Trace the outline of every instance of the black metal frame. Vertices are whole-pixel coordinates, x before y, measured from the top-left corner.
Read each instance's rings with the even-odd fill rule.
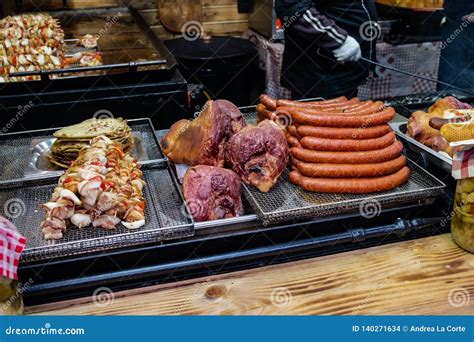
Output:
[[[427,110],[427,108],[434,104],[435,101],[441,98],[449,96],[453,96],[462,101],[467,103],[474,104],[474,97],[469,95],[465,93],[454,90],[444,90],[433,93],[412,95],[397,97],[392,98],[386,101],[387,105],[393,106],[398,114],[402,115],[408,118],[412,114],[414,110]],[[465,89],[471,93],[474,93],[474,89]]]
[[[371,228],[367,219],[351,218],[351,228],[344,227],[349,224],[347,218],[323,222],[304,222],[265,227],[259,225],[242,230],[211,234],[159,245],[150,245],[132,249],[120,250],[113,252],[21,266],[19,270],[20,280],[30,282],[23,294],[26,305],[34,305],[87,296],[91,296],[96,288],[106,286],[115,291],[167,283],[192,278],[201,277],[275,264],[342,252],[445,232],[447,228],[437,225],[440,221],[439,217],[431,218],[427,215],[434,210],[431,205],[416,213],[423,218],[411,219],[404,208],[385,213],[385,218],[377,220],[380,224]]]
[[[2,85],[0,93],[6,95],[30,94],[31,91],[40,91],[47,88],[49,92],[58,89],[81,89],[93,86],[97,88],[112,83],[116,86],[134,84],[140,84],[143,80],[144,75],[148,77],[147,82],[158,82],[169,79],[170,75],[176,70],[177,63],[174,57],[149,27],[141,14],[132,6],[126,7],[115,7],[113,11],[128,11],[134,19],[136,23],[153,44],[155,48],[163,58],[158,60],[121,63],[87,67],[80,67],[46,70],[18,72],[10,74],[12,77],[29,76],[40,76],[41,81],[9,82]],[[60,74],[78,74],[93,71],[115,71],[107,74],[106,84],[102,83],[103,74],[74,76],[52,79],[48,76]],[[48,11],[53,15],[65,11],[64,9]],[[154,66],[160,66],[160,68],[154,69],[139,70],[138,68],[151,67]],[[91,8],[82,11],[93,11],[98,9]]]

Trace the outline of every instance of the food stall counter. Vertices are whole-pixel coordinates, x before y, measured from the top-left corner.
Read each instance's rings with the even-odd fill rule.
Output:
[[[27,313],[31,315],[149,315],[212,315],[216,314],[235,315],[272,315],[276,314],[295,315],[337,314],[352,315],[471,315],[474,311],[474,302],[470,299],[474,294],[474,255],[463,251],[454,243],[449,233],[434,236],[304,260],[243,271],[114,293],[104,293],[100,302],[91,296],[68,301],[27,308]]]

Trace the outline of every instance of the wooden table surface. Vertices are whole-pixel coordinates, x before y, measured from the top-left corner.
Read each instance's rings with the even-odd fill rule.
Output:
[[[91,297],[44,306],[32,307],[26,311],[31,314],[72,315],[161,315],[175,314],[198,315],[218,314],[233,315],[269,315],[278,314],[301,315],[331,314],[396,315],[470,315],[474,314],[474,256],[457,247],[449,234],[403,242],[284,264],[175,283],[120,292],[96,305]]]

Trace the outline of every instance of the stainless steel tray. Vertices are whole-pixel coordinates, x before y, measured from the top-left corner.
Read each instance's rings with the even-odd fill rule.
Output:
[[[254,214],[252,209],[250,205],[245,202],[245,198],[243,198],[244,204],[244,214],[240,216],[232,218],[228,218],[216,220],[200,222],[196,222],[194,226],[196,231],[201,230],[207,230],[214,229],[217,234],[223,226],[240,226],[254,222],[258,220],[257,215]],[[186,206],[188,212],[190,212],[183,195],[182,186],[182,178],[178,174],[175,163],[168,161],[168,167],[181,197]],[[160,133],[166,133],[166,131],[162,132],[158,132],[157,135],[162,136]]]
[[[254,213],[252,208],[249,204],[245,202],[245,198],[243,198],[244,202],[244,214],[238,217],[202,222],[195,222],[194,227],[197,235],[197,231],[204,231],[218,233],[231,226],[235,227],[235,230],[242,226],[246,226],[253,223],[257,224],[259,220],[256,214]],[[182,183],[176,171],[174,163],[168,161],[168,166],[182,198],[185,203],[182,191]],[[253,115],[247,118],[245,112],[243,112],[246,122],[255,124],[257,116]],[[159,142],[163,136],[165,136],[168,130],[162,130],[156,131],[156,136]],[[241,111],[245,109],[254,111],[254,106],[239,108]]]
[[[405,142],[409,149],[416,153],[419,153],[423,158],[428,163],[438,167],[447,172],[451,174],[452,164],[452,158],[446,155],[439,153],[410,137],[406,134],[407,130],[407,122],[402,122],[400,123],[391,123],[390,125],[400,139],[401,139]]]
[[[53,140],[53,133],[60,128],[52,128],[52,129],[29,131],[17,133],[12,133],[0,135],[0,184],[14,183],[26,179],[41,179],[47,177],[56,177],[64,171],[48,164],[45,156],[48,152]],[[166,164],[166,161],[161,151],[150,119],[134,119],[128,121],[134,135],[137,139],[132,151],[138,158],[140,164],[157,163]]]
[[[27,239],[27,246],[22,255],[22,260],[27,262],[88,253],[150,243],[155,243],[166,240],[188,237],[194,235],[194,223],[184,204],[168,169],[162,164],[149,164],[142,167],[144,180],[147,184],[144,188],[146,225],[136,230],[130,230],[119,224],[115,230],[108,230],[90,227],[79,229],[70,226],[62,239],[51,241],[44,239],[40,228],[41,222],[44,218],[44,211],[40,208],[40,204],[47,202],[57,182],[57,178],[49,178],[37,180],[25,180],[0,186],[0,201],[3,205],[3,215],[7,216]]]
[[[46,175],[51,173],[56,174],[62,174],[63,169],[55,168],[49,161],[47,157],[51,154],[51,147],[56,140],[56,138],[47,138],[45,139],[34,139],[31,143],[31,147],[32,155],[24,174],[24,178],[36,177],[39,175]],[[132,148],[130,152],[139,162],[145,162],[150,160],[146,148],[145,140],[142,136],[142,132],[132,132],[134,140]]]

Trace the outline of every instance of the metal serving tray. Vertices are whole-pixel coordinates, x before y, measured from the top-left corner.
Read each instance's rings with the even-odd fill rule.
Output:
[[[257,223],[258,219],[257,215],[255,215],[250,204],[244,200],[246,199],[242,197],[244,209],[244,214],[237,217],[208,221],[201,222],[197,222],[193,225],[196,231],[201,230],[208,230],[212,229],[216,232],[221,232],[223,226],[232,226],[239,227],[247,225],[251,223]],[[175,163],[168,161],[168,167],[181,197],[185,203],[183,191],[182,186],[182,178],[178,174]],[[164,131],[160,131],[156,134],[161,137],[165,134],[166,130]],[[189,213],[190,212],[188,207],[187,209]]]
[[[40,76],[43,83],[52,81],[51,75],[55,75],[56,82],[76,76],[76,84],[78,76],[82,79],[87,78],[94,79],[101,76],[105,72],[109,73],[107,77],[116,84],[125,79],[119,75],[138,71],[154,72],[172,70],[176,65],[176,61],[161,41],[156,36],[140,13],[133,6],[123,7],[95,8],[75,10],[63,10],[49,11],[50,15],[61,23],[61,28],[65,31],[66,43],[87,33],[100,36],[98,47],[102,54],[103,65],[88,67],[72,67],[64,69],[58,69],[34,71],[29,71],[13,73],[12,76]],[[14,88],[8,83],[4,86],[9,90]],[[28,82],[30,87],[36,87],[35,82]],[[67,74],[67,76],[58,79],[57,75]]]
[[[40,208],[41,204],[48,201],[57,182],[57,178],[51,178],[36,180],[25,180],[0,186],[0,201],[3,205],[4,214],[11,220],[26,238],[28,243],[26,248],[22,255],[22,260],[26,262],[75,255],[158,242],[173,239],[187,237],[194,235],[194,223],[185,206],[168,169],[162,164],[148,164],[142,167],[143,173],[143,178],[146,183],[144,190],[146,224],[141,228],[134,230],[129,230],[119,223],[114,231],[90,227],[80,229],[70,226],[61,240],[45,240],[41,231],[41,222],[44,218],[44,210]]]
[[[407,122],[402,122],[400,123],[391,123],[390,125],[397,135],[399,137],[405,142],[409,149],[418,154],[424,159],[426,165],[428,163],[440,168],[444,171],[451,173],[452,165],[452,158],[446,155],[439,153],[410,137],[406,134],[407,130]]]
[[[442,194],[445,184],[413,162],[409,161],[411,172],[408,182],[398,188],[388,191],[374,194],[356,195],[316,193],[308,192],[289,182],[288,177],[288,169],[286,169],[273,189],[266,194],[251,186],[243,184],[245,196],[257,215],[265,225],[287,221],[333,216],[338,216],[359,210],[364,211],[374,210],[378,211],[407,203],[430,201]],[[255,123],[257,118],[253,107],[245,107],[241,109],[247,123]]]
[[[61,174],[65,171],[50,165],[45,157],[54,140],[53,133],[60,128],[54,128],[50,129],[30,131],[0,135],[0,184],[13,183],[27,179],[39,179],[47,177],[54,177]],[[128,121],[129,125],[136,140],[132,149],[132,154],[138,159],[140,164],[155,163],[165,164],[166,161],[161,151],[150,119],[133,119]]]

